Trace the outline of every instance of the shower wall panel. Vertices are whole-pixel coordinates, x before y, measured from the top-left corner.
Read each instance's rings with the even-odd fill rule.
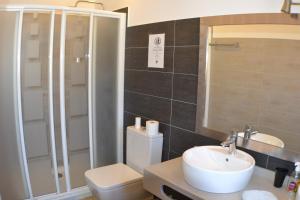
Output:
[[[34,196],[38,196],[56,192],[55,182],[53,168],[50,136],[49,113],[49,97],[48,72],[49,68],[48,64],[50,28],[51,17],[50,13],[27,13],[25,12],[23,16],[23,23],[21,47],[21,82],[23,118],[24,133],[28,165],[33,194]]]
[[[0,37],[0,90],[1,97],[0,106],[0,124],[1,130],[0,137],[0,156],[1,160],[0,165],[0,193],[3,200],[8,199],[25,199],[29,198],[29,192],[25,183],[25,179],[23,171],[24,167],[20,158],[20,140],[18,136],[18,128],[16,121],[17,117],[17,113],[15,113],[15,81],[14,79],[16,70],[15,61],[16,57],[15,52],[15,43],[17,30],[15,25],[17,22],[19,16],[17,12],[8,12],[0,11],[0,22],[1,26]]]
[[[104,17],[94,17],[93,56],[93,72],[94,108],[94,114],[93,118],[94,122],[95,152],[95,163],[96,167],[112,164],[118,162],[118,145],[117,140],[118,126],[117,117],[118,113],[117,102],[117,95],[118,65],[118,45],[120,41],[118,40],[119,34],[119,19]]]

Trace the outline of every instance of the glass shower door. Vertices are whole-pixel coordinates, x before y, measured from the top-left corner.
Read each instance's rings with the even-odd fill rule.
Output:
[[[51,81],[52,66],[48,65],[51,53],[50,48],[53,30],[50,29],[54,22],[51,13],[34,13],[24,12],[23,17],[21,49],[21,96],[22,110],[23,128],[25,143],[27,160],[30,179],[33,196],[39,196],[55,192],[60,189],[56,182],[58,181],[57,177],[58,175],[54,173],[57,166],[55,158],[56,154],[54,139],[53,118],[52,96]]]
[[[22,36],[21,45],[21,100],[23,128],[26,151],[26,156],[32,192],[35,197],[48,194],[66,192],[79,187],[86,185],[84,176],[84,172],[91,168],[89,142],[90,144],[89,133],[88,90],[88,72],[89,62],[88,58],[89,46],[89,16],[81,15],[46,13],[31,13],[27,12],[23,14]]]
[[[89,124],[89,108],[88,104],[89,100],[89,92],[88,88],[89,80],[88,72],[89,68],[89,41],[90,17],[85,15],[71,14],[67,14],[66,17],[65,44],[64,72],[65,116],[65,123],[67,142],[67,147],[71,188],[81,187],[86,185],[84,174],[85,171],[91,168],[90,155]]]

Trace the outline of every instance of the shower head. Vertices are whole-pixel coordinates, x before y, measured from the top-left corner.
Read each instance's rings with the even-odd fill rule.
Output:
[[[290,13],[291,11],[292,0],[284,0],[281,10],[282,12],[286,13]]]

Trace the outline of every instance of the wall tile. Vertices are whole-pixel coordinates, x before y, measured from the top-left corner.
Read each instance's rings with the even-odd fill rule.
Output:
[[[42,81],[42,68],[41,63],[37,62],[28,62],[25,64],[24,71],[24,79],[23,77],[25,87],[41,87]]]
[[[90,159],[89,150],[84,150],[86,151],[77,152],[76,153],[70,155],[69,160],[69,165],[73,167],[70,167],[70,175],[72,178],[72,187],[76,188],[86,184],[85,181],[85,177],[83,173],[77,173],[80,172],[84,172],[90,169]],[[40,175],[43,176],[44,173]]]
[[[81,150],[89,148],[89,137],[87,133],[89,129],[88,118],[87,116],[84,116],[80,117],[70,118],[68,129],[69,129],[69,143],[68,148],[72,151],[77,150]]]
[[[169,159],[174,159],[179,157],[183,155],[173,152],[169,152]]]
[[[125,90],[125,111],[126,111],[147,117],[148,118],[157,120],[164,123],[168,124],[170,123],[171,101],[167,99],[164,99],[150,96],[135,94],[137,93],[126,92]]]
[[[144,47],[140,48],[129,48],[125,49],[125,69],[147,69],[148,52],[148,48],[147,47]]]
[[[44,121],[34,121],[36,122],[24,123],[24,134],[26,145],[26,152],[28,157],[30,158],[34,158],[42,156],[46,156],[49,155],[48,148],[48,142],[47,133],[48,135],[46,124]]]
[[[70,115],[72,116],[85,115],[88,113],[87,100],[88,100],[86,88],[83,86],[75,86],[77,87],[72,87],[70,90],[70,111]]]
[[[187,75],[175,74],[173,78],[173,99],[188,102],[197,104],[197,90],[198,80],[197,76],[189,75]]]
[[[165,47],[164,67],[165,68],[148,68],[148,48],[144,47],[142,48],[127,48],[125,52],[125,68],[128,69],[133,69],[144,70],[155,71],[172,72],[173,70],[173,55],[174,47]]]
[[[174,126],[189,130],[193,131],[195,130],[196,112],[196,105],[184,103],[182,102],[173,101],[172,104],[172,120],[171,122]]]
[[[214,145],[219,145],[220,142],[210,138],[192,132],[177,128],[173,127],[171,128],[170,147],[170,152],[172,152],[180,155],[186,150],[195,146]]]
[[[124,114],[123,132],[123,159],[126,164],[126,144],[127,138],[126,131],[126,127],[129,126],[133,125],[135,123],[135,119],[136,115],[134,115],[125,111]]]
[[[172,127],[171,129],[170,146],[170,151],[180,155],[186,150],[195,146],[196,146],[196,134],[180,129]]]
[[[170,160],[169,155],[169,150],[164,151],[163,149],[162,156],[162,161],[161,159],[162,162]]]
[[[243,148],[238,148],[241,149],[241,150],[246,152],[248,153],[255,159],[256,163],[256,165],[261,167],[266,168],[268,159],[268,155],[267,155],[257,152],[247,149]]]
[[[189,45],[199,45],[200,29],[200,19],[198,18],[194,18],[192,19],[188,19],[180,20],[176,21],[175,28],[175,44],[176,46]]]
[[[189,46],[187,47],[175,47],[174,64],[174,72],[177,73],[193,74],[196,75],[198,74],[199,54],[199,47],[197,46]]]
[[[168,73],[155,72],[139,71],[126,71],[125,74],[125,90],[129,90],[131,91],[143,93],[167,98],[171,98],[172,82],[172,74]]]
[[[72,85],[84,85],[86,83],[87,75],[86,70],[87,72],[87,68],[85,63],[81,62],[82,63],[76,63],[72,64],[72,67],[70,67],[71,75],[71,81]]]
[[[274,170],[275,170],[276,167],[281,167],[289,169],[289,173],[291,173],[294,169],[294,163],[289,161],[281,160],[281,159],[270,156],[269,157],[267,167],[267,169]]]
[[[165,46],[174,46],[174,21],[170,21],[166,22],[156,23],[144,25],[131,27],[127,28],[126,47],[147,47],[148,45],[149,34],[156,34],[165,33],[166,35],[165,42]]]
[[[26,121],[39,120],[44,118],[44,99],[43,95],[44,95],[42,90],[28,90],[23,92],[23,97],[22,95],[23,101],[23,105],[24,121]],[[34,109],[32,109],[32,105],[34,105]]]

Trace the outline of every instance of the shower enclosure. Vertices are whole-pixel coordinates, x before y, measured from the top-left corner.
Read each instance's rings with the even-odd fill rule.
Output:
[[[69,197],[88,194],[88,190],[85,183],[84,172],[89,169],[122,161],[123,99],[125,20],[124,14],[97,10],[63,7],[39,6],[6,6],[0,8],[0,98],[0,194],[3,200],[26,199],[54,199],[58,197]]]

